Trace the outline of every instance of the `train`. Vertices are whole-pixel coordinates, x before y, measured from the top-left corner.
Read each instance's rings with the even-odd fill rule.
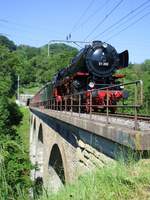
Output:
[[[46,102],[50,101],[51,108],[56,109],[57,104],[57,109],[62,110],[67,109],[76,111],[80,109],[80,111],[88,113],[92,110],[104,112],[109,105],[109,109],[112,113],[116,112],[116,106],[118,102],[122,99],[129,98],[126,92],[120,84],[121,82],[120,80],[126,75],[122,74],[117,74],[116,71],[128,67],[129,54],[127,49],[121,53],[117,53],[116,49],[111,45],[105,42],[99,41],[93,41],[90,45],[85,45],[72,60],[68,67],[63,68],[56,73],[51,81],[44,86],[31,100],[31,106],[36,106],[36,107],[44,105],[46,108],[47,106]],[[42,104],[43,101],[46,104]]]

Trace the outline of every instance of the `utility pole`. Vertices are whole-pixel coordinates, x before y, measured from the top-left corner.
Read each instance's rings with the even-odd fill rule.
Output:
[[[18,103],[20,98],[19,92],[19,90],[20,84],[19,86],[20,82],[19,84],[20,80],[20,78],[18,74],[18,82],[17,86],[18,84],[17,89],[18,89],[17,92],[17,97]]]

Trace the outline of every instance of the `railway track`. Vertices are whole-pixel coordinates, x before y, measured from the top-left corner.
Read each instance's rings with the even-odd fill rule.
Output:
[[[57,112],[61,112],[68,115],[82,118],[87,119],[91,121],[92,120],[106,124],[110,124],[119,126],[121,129],[121,127],[126,128],[130,128],[135,130],[148,131],[149,133],[150,129],[150,116],[146,115],[139,115],[137,116],[137,120],[135,120],[135,116],[130,114],[124,113],[120,113],[110,114],[110,112],[107,118],[107,113],[93,112],[89,113],[89,114],[81,112],[80,113],[78,112],[66,111],[54,110]]]
[[[90,119],[93,120],[97,121],[111,124],[115,125],[119,125],[120,127],[124,127],[129,128],[146,131],[150,131],[150,116],[143,115],[139,115],[137,116],[137,120],[135,120],[135,116],[130,114],[117,113],[115,114],[109,114],[108,118],[107,119],[107,114],[105,113],[92,112]],[[81,117],[86,117],[83,115],[81,113]],[[88,115],[89,115],[88,113],[87,118],[89,118]]]
[[[120,113],[110,114],[109,112],[109,116],[114,117],[116,117],[128,119],[133,119],[134,121],[135,117],[135,116],[130,114],[124,113]],[[150,116],[146,115],[138,115],[137,118],[137,120],[144,121],[150,121]],[[92,114],[106,116],[106,113],[100,113],[92,112]]]

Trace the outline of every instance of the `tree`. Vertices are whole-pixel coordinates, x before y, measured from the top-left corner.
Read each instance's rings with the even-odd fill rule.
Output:
[[[18,61],[12,53],[4,46],[0,46],[0,82],[1,80],[0,89],[0,94],[2,95],[9,96],[9,97],[13,95],[16,88],[16,76],[15,67],[18,62]]]
[[[5,46],[6,47],[11,51],[17,50],[15,49],[17,48],[13,41],[9,40],[6,36],[0,35],[0,46]]]
[[[1,187],[0,188],[0,194],[2,194],[4,199],[17,199],[18,192],[16,188],[25,190],[26,194],[28,194],[28,191],[31,186],[31,182],[29,177],[29,173],[31,168],[31,164],[30,164],[27,152],[23,150],[21,143],[22,143],[21,138],[19,134],[16,129],[16,127],[20,122],[22,118],[22,114],[19,109],[17,105],[13,102],[12,98],[15,94],[16,82],[16,72],[15,70],[19,60],[15,53],[11,51],[5,46],[0,46],[0,104],[0,183]]]

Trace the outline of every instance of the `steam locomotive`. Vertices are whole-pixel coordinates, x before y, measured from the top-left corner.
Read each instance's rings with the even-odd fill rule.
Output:
[[[61,106],[65,104],[65,101],[67,101],[67,105],[70,105],[72,96],[73,94],[73,104],[78,105],[79,103],[79,99],[76,94],[81,94],[80,97],[81,110],[88,112],[92,109],[92,110],[97,111],[99,110],[104,111],[106,108],[106,104],[109,103],[109,105],[116,105],[119,100],[127,97],[122,87],[116,85],[120,83],[119,79],[125,76],[122,74],[116,74],[115,72],[120,69],[124,68],[128,66],[128,51],[126,50],[121,53],[117,53],[116,49],[111,45],[101,41],[93,41],[92,44],[86,46],[82,49],[79,52],[72,60],[69,66],[58,71],[58,72],[53,78],[52,82],[47,84],[42,90],[38,92],[33,99],[32,102],[45,101],[51,97],[55,98],[56,104]],[[115,112],[117,108],[109,106],[110,111]],[[93,105],[91,107],[91,100]],[[109,87],[113,85],[115,87]]]

